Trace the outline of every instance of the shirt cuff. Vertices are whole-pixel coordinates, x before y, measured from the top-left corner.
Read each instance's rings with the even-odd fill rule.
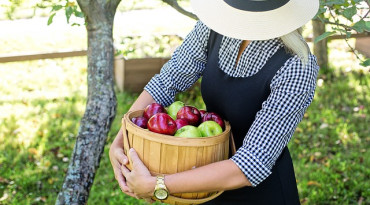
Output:
[[[265,179],[271,174],[271,170],[266,167],[261,161],[261,160],[257,158],[258,154],[244,147],[241,147],[237,152],[231,159],[241,170],[245,175],[254,188],[256,186],[260,183]]]
[[[148,83],[144,88],[153,98],[156,102],[166,107],[173,103],[174,101],[174,95],[172,96],[168,95],[164,90],[165,90],[161,84],[160,80],[156,78],[158,77],[155,75]]]

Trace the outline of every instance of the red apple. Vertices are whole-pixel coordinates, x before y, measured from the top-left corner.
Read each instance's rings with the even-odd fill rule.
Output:
[[[154,115],[158,113],[167,113],[165,108],[161,104],[155,103],[153,103],[149,105],[144,109],[143,117],[147,118],[148,120]]]
[[[201,118],[203,118],[204,114],[208,113],[207,112],[206,110],[199,110],[200,114],[201,114]]]
[[[224,122],[221,116],[214,112],[209,112],[205,114],[202,119],[202,122],[209,121],[214,121],[220,125],[223,130],[224,130],[225,126]]]
[[[153,132],[159,133],[160,134],[173,135],[176,133],[177,129],[176,123],[168,114],[164,113],[157,113],[150,118],[148,122],[148,129]]]
[[[144,129],[148,129],[147,128],[148,119],[142,116],[138,117],[136,117],[132,118],[132,122],[138,126]]]
[[[188,121],[184,119],[176,119],[175,122],[178,130],[182,127],[188,125],[189,125]]]
[[[184,106],[178,111],[177,115],[177,119],[184,119],[188,121],[190,125],[197,126],[198,126],[201,121],[201,115],[198,109],[192,106]]]

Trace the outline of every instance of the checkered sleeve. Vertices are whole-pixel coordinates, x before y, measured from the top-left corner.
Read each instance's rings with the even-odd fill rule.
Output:
[[[231,159],[242,171],[253,186],[256,186],[271,174],[271,170],[280,154],[291,138],[299,122],[301,121],[306,110],[312,101],[315,93],[317,75],[319,68],[317,64],[315,56],[310,54],[308,63],[305,67],[297,56],[288,59],[284,65],[275,75],[270,85],[271,91],[270,95],[262,105],[262,109],[257,112],[255,119],[248,132],[243,142],[243,145]]]
[[[210,32],[209,28],[200,21],[198,21],[193,29],[186,37],[181,45],[176,49],[171,58],[162,68],[159,74],[155,75],[144,88],[154,99],[157,102],[165,106],[170,105],[174,100],[176,93],[184,91],[193,85],[201,76],[206,64],[207,56],[206,47]]]

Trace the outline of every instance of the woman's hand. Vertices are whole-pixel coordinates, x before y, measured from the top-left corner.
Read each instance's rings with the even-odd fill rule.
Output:
[[[136,152],[132,147],[129,151],[130,163],[132,163],[132,170],[130,171],[126,166],[122,165],[121,167],[122,173],[126,179],[126,183],[130,190],[134,193],[136,197],[141,198],[145,198],[147,199],[153,196],[155,186],[156,182],[156,178],[152,176],[147,168],[140,159]]]
[[[122,130],[120,130],[117,135],[115,139],[110,147],[109,154],[110,159],[113,169],[115,177],[115,178],[118,182],[121,190],[126,194],[133,197],[136,197],[132,191],[127,185],[126,181],[121,171],[121,166],[124,166],[128,164],[128,159],[126,155],[124,154],[123,145],[123,137]]]

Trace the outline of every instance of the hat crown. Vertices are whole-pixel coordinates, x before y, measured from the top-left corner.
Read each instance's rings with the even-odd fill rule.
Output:
[[[283,6],[289,2],[289,0],[224,0],[224,2],[230,6],[240,10],[255,12],[260,12],[273,10],[279,8]]]

